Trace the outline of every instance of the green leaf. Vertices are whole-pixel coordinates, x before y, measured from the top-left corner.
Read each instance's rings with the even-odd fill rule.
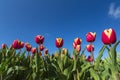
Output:
[[[96,80],[100,80],[100,78],[98,74],[91,68],[89,71],[90,71],[91,77],[95,78],[93,79]]]
[[[106,46],[105,44],[99,52],[99,54],[97,58],[96,57],[96,61],[95,64],[96,62],[95,69],[98,69],[98,67],[100,63],[101,58],[103,55],[103,53],[106,47]]]
[[[13,69],[13,67],[10,67],[7,72],[7,75],[11,73],[12,73]]]

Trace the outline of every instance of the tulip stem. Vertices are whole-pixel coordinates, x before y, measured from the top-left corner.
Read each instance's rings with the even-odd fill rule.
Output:
[[[2,77],[2,73],[1,76],[1,80],[3,80]]]

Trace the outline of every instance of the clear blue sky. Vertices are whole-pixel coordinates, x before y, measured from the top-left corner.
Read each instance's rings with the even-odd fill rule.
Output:
[[[18,39],[25,42],[30,42],[33,47],[37,46],[37,45],[34,40],[35,36],[40,34],[44,36],[45,36],[45,40],[44,45],[49,49],[50,53],[54,53],[57,49],[55,46],[55,39],[56,37],[60,37],[64,38],[64,46],[62,46],[69,49],[70,53],[74,50],[73,49],[72,45],[74,38],[79,37],[83,40],[82,45],[82,49],[88,44],[85,37],[86,33],[90,31],[98,33],[97,34],[96,41],[94,42],[95,48],[95,55],[97,55],[102,45],[101,38],[101,34],[104,29],[112,27],[116,30],[118,40],[120,40],[120,8],[120,1],[118,0],[115,1],[113,0],[67,0],[0,0],[0,44],[5,43],[9,46],[13,41],[14,39]],[[90,55],[88,54],[86,50],[86,55]],[[120,48],[118,51],[120,52]]]

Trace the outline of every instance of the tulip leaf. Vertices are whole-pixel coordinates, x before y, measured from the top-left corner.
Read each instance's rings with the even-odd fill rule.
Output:
[[[91,75],[94,79],[95,80],[100,80],[100,78],[98,74],[91,68],[90,70],[89,70]]]
[[[96,59],[96,64],[95,69],[98,69],[99,64],[102,56],[103,56],[103,53],[106,47],[106,45],[104,45],[99,52],[99,54],[97,58]]]

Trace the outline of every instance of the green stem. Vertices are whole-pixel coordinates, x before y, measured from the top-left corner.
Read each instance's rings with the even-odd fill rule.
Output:
[[[77,80],[81,80],[79,78],[79,72],[77,68]]]
[[[3,80],[2,77],[2,73],[1,76],[1,80]]]

